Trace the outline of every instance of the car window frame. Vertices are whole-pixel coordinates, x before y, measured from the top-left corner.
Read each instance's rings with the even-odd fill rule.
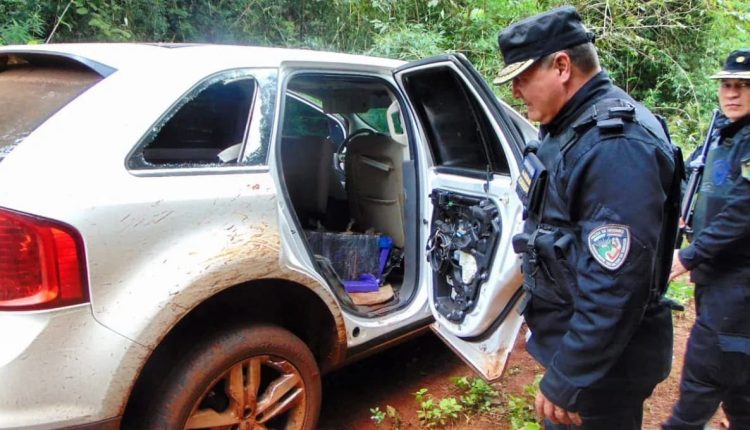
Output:
[[[262,67],[256,68],[244,67],[221,70],[210,74],[197,81],[174,101],[151,125],[127,155],[124,162],[127,171],[134,176],[167,176],[233,173],[239,171],[268,171],[272,137],[276,113],[277,97],[278,67]],[[255,85],[245,131],[243,137],[237,162],[223,164],[221,163],[173,165],[147,165],[141,160],[135,160],[152,141],[154,130],[162,126],[193,97],[211,85],[222,80],[228,81],[251,78]],[[260,148],[262,152],[261,160],[252,160],[249,143],[251,139],[255,139],[254,148]],[[255,119],[259,116],[260,120]]]
[[[411,117],[409,110],[406,96],[393,79],[393,67],[386,67],[381,70],[374,70],[362,65],[361,68],[335,68],[327,64],[319,64],[311,65],[306,63],[286,62],[280,69],[279,75],[280,79],[279,94],[285,95],[289,92],[288,83],[301,76],[313,75],[342,79],[348,78],[373,80],[384,85],[394,97],[399,106],[403,121],[401,126],[406,139],[402,144],[407,148],[409,156],[409,163],[414,165],[413,189],[417,190],[421,185],[421,175],[419,171],[422,161],[419,145],[418,129],[414,127],[415,121]],[[279,160],[281,155],[281,128],[284,121],[286,98],[280,96],[281,101],[278,108],[278,128],[274,141],[273,155]],[[420,288],[415,288],[391,311],[395,312],[413,305],[414,300],[419,296]],[[422,202],[414,198],[414,203],[406,206],[405,218],[414,220],[422,210]],[[313,252],[306,240],[301,240],[299,234],[293,233],[286,238],[289,243],[297,241],[297,246],[307,251],[306,255],[313,256]],[[410,258],[416,265],[414,274],[421,272],[421,263],[417,255],[418,251],[415,247]],[[292,232],[304,230],[302,226],[293,215],[287,214],[290,218],[289,225],[293,226]],[[367,317],[367,312],[349,308],[348,313],[358,317]],[[415,222],[413,236],[409,236],[414,243],[419,242],[418,227]],[[285,192],[280,194],[280,198],[284,198],[284,207],[291,208],[292,204]],[[346,138],[352,133],[350,129],[353,125],[348,117],[343,117],[347,121]],[[284,175],[278,162],[276,168],[279,175]],[[362,119],[355,113],[356,117],[364,123]],[[406,282],[418,282],[416,279]]]
[[[446,61],[443,67],[434,68],[430,65],[421,68],[419,61],[413,63],[417,65],[409,74],[419,74],[426,70],[445,70],[455,82],[456,87],[461,93],[468,106],[471,119],[478,127],[477,137],[480,137],[475,147],[481,150],[486,162],[482,167],[474,167],[454,165],[448,165],[443,162],[439,162],[436,152],[439,142],[434,142],[430,132],[434,129],[433,121],[428,118],[422,118],[423,112],[418,110],[413,99],[410,99],[410,104],[414,110],[413,114],[416,120],[422,124],[426,146],[433,167],[436,171],[441,173],[463,175],[469,177],[482,179],[494,175],[513,176],[514,165],[513,160],[515,155],[512,150],[505,149],[506,143],[510,138],[500,122],[496,120],[501,127],[498,131],[488,120],[492,117],[487,113],[487,107],[482,105],[483,99],[466,79],[464,75],[450,61]],[[407,87],[408,83],[404,82],[404,91],[408,93],[412,90]],[[425,79],[420,76],[411,76],[410,78]],[[503,166],[507,169],[496,169],[497,166]],[[437,58],[442,60],[442,56]]]

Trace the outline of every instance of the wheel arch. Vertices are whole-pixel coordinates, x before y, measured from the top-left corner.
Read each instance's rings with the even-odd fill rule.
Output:
[[[141,402],[160,380],[165,368],[195,340],[212,334],[229,325],[238,324],[271,324],[286,329],[301,339],[311,351],[322,373],[340,364],[345,357],[346,339],[340,319],[335,317],[327,305],[317,293],[308,287],[292,281],[283,279],[262,279],[248,282],[226,289],[204,301],[189,312],[165,335],[145,362],[133,385],[124,410],[124,425],[128,423],[128,416],[142,409]]]

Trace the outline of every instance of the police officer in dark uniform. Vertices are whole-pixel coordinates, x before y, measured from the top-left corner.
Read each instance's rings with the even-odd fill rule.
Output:
[[[711,419],[721,401],[731,429],[750,429],[750,48],[731,52],[722,71],[711,77],[721,80],[718,96],[723,115],[717,120],[718,126],[707,155],[703,177],[695,205],[692,226],[694,239],[688,247],[678,252],[673,264],[671,277],[675,277],[690,269],[695,288],[697,319],[689,338],[680,390],[680,398],[663,429],[701,429]]]
[[[641,429],[643,402],[658,383],[667,377],[671,366],[672,342],[671,312],[662,299],[666,285],[676,238],[681,176],[681,158],[671,143],[662,122],[613,83],[600,66],[591,34],[585,29],[575,8],[568,6],[552,10],[511,25],[499,34],[499,45],[506,65],[495,82],[512,81],[513,96],[524,101],[530,119],[540,122],[540,142],[528,144],[517,189],[527,211],[523,234],[514,237],[514,248],[523,254],[524,287],[527,300],[523,312],[532,334],[526,349],[546,368],[535,404],[538,413],[544,416],[546,429],[568,428],[571,424],[586,429]]]

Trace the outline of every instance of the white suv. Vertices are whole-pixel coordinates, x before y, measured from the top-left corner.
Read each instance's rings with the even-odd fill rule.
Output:
[[[462,55],[446,55],[408,64],[386,59],[309,51],[230,46],[72,44],[0,47],[0,310],[0,428],[155,429],[314,429],[321,401],[320,374],[413,335],[430,326],[489,381],[500,377],[522,320],[515,309],[521,296],[519,262],[511,247],[511,236],[520,229],[522,208],[514,191],[524,142],[535,135],[534,127],[500,101]]]

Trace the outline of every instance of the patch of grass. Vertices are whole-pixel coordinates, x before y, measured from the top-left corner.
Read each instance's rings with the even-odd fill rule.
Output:
[[[537,375],[533,382],[524,386],[523,395],[506,394],[501,396],[497,390],[480,378],[464,376],[452,377],[451,380],[459,392],[458,396],[450,396],[438,399],[432,396],[427,388],[422,388],[413,394],[418,404],[417,416],[421,427],[432,429],[444,428],[454,424],[462,415],[468,423],[473,416],[479,415],[490,416],[499,416],[507,413],[513,430],[541,430],[541,426],[535,417],[533,404],[536,396],[541,375]],[[402,424],[400,415],[394,407],[387,405],[385,412],[378,407],[370,408],[371,421],[378,426],[388,425],[390,429],[399,430]],[[506,403],[506,407],[501,407],[502,403]]]

